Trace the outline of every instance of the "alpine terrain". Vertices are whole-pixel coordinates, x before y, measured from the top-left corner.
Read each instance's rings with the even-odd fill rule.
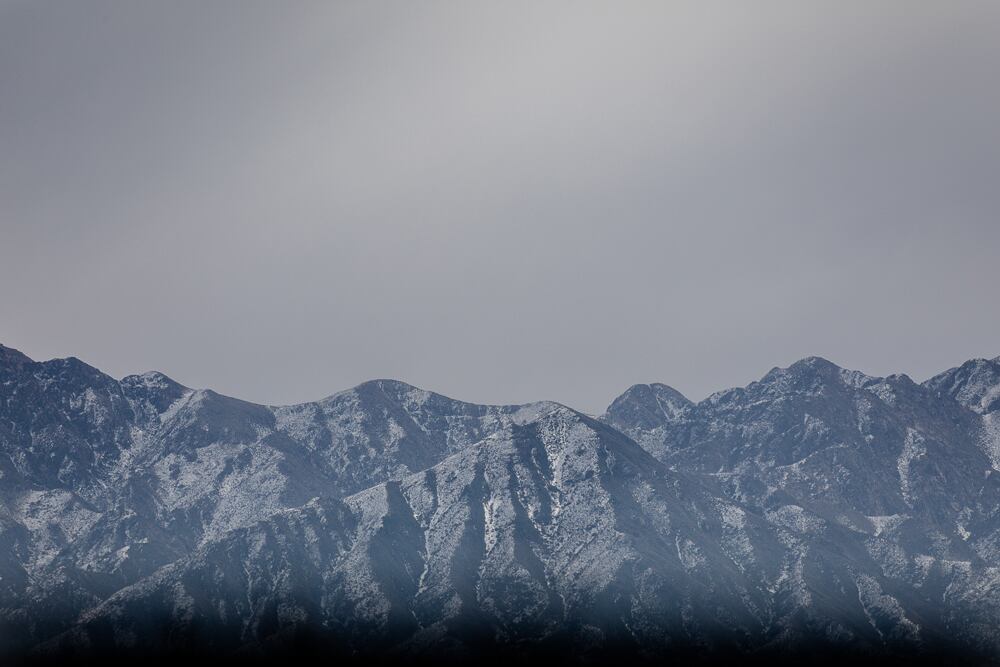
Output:
[[[0,661],[168,655],[243,660],[295,655],[335,660],[532,658],[658,660],[664,657],[777,660],[810,657],[1000,660],[1000,358],[972,360],[920,384],[903,375],[871,377],[814,357],[772,371],[747,387],[724,390],[696,404],[665,384],[631,386],[597,417],[552,402],[496,407],[466,403],[391,380],[371,381],[313,403],[268,407],[185,386],[157,372],[115,379],[75,358],[38,362],[0,345]]]

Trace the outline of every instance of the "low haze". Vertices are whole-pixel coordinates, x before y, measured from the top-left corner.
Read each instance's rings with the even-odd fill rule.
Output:
[[[1000,184],[1000,2],[522,3],[37,2],[0,0],[0,342],[38,359],[74,355],[116,376],[157,368],[184,383],[270,404],[312,400],[371,378],[392,377],[469,401],[508,403],[550,398],[595,413],[633,382],[665,381],[695,400],[811,354],[874,374],[905,372],[920,380],[972,357],[1000,355]]]

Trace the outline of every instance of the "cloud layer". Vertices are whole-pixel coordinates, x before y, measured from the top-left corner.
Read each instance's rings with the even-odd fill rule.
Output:
[[[631,382],[664,381],[693,397],[753,379],[775,364],[815,353],[873,373],[908,372],[920,379],[969,357],[1000,355],[1000,310],[991,303],[1000,283],[1000,167],[999,4],[986,2],[930,3],[452,3],[36,3],[0,1],[0,341],[40,358],[73,354],[118,375],[157,367],[185,382],[272,404],[312,399],[369,378],[389,376],[476,401],[513,402],[550,398],[595,411]]]

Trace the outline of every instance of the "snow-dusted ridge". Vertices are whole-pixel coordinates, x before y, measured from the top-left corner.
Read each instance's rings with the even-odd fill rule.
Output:
[[[904,375],[875,378],[813,356],[696,403],[664,384],[633,385],[597,419],[552,401],[499,407],[465,403],[394,380],[374,380],[310,403],[267,407],[188,387],[154,371],[116,380],[73,358],[39,363],[0,345],[0,651],[167,650],[176,642],[226,654],[268,652],[307,632],[330,651],[468,655],[482,646],[551,647],[586,657],[610,648],[648,657],[680,650],[702,653],[788,651],[824,644],[865,654],[956,647],[971,655],[1000,656],[994,629],[1000,622],[1000,360],[973,360],[918,385]]]

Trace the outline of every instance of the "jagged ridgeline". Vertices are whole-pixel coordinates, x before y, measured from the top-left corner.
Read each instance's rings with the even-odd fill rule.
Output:
[[[184,386],[157,372],[116,380],[74,358],[39,362],[0,346],[0,660],[181,655],[253,660],[292,653],[327,659],[478,659],[489,657],[661,660],[666,657],[796,659],[807,656],[999,659],[1000,649],[1000,359],[971,361],[918,385],[904,375],[876,379],[814,357],[770,372],[759,381],[694,403],[664,384],[633,386],[596,419],[556,403],[490,407],[461,402],[395,381],[375,380],[311,404],[267,407]]]

